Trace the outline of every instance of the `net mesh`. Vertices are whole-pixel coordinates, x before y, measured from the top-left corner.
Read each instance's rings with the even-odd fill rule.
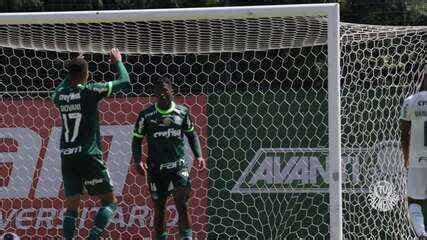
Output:
[[[318,45],[326,43],[327,23],[320,17],[288,17],[278,18],[234,19],[162,21],[85,24],[54,24],[32,25],[6,25],[0,26],[0,44],[12,47],[62,51],[82,51],[107,53],[111,46],[115,46],[130,54],[139,54],[143,53],[158,54],[202,53],[215,52],[230,52],[250,50],[261,50]]]
[[[111,81],[116,71],[105,54],[112,47],[118,47],[127,53],[123,60],[130,73],[132,89],[100,102],[101,133],[103,137],[104,158],[111,173],[120,208],[105,236],[126,239],[152,236],[153,212],[145,178],[138,175],[131,165],[130,141],[133,125],[139,112],[152,101],[153,80],[168,74],[173,81],[178,101],[189,105],[201,137],[204,156],[208,159],[208,170],[191,169],[193,191],[190,205],[193,230],[197,239],[213,238],[276,239],[329,239],[329,224],[327,104],[327,25],[323,17],[287,17],[283,18],[108,23],[87,24],[0,25],[0,84],[2,117],[0,123],[0,233],[14,232],[23,237],[60,236],[63,210],[58,144],[60,131],[59,113],[47,97],[65,75],[64,67],[70,56],[69,51],[85,50],[93,81]],[[413,236],[409,223],[405,202],[406,182],[399,147],[398,120],[400,105],[404,98],[415,91],[425,60],[426,27],[389,27],[343,24],[341,28],[341,93],[343,165],[343,207],[344,237],[350,239],[401,239]],[[86,197],[83,203],[78,235],[86,237],[98,205],[95,199]],[[177,214],[172,202],[168,202],[168,224],[171,233],[177,232]],[[390,197],[385,201],[373,198],[375,190],[388,184]]]

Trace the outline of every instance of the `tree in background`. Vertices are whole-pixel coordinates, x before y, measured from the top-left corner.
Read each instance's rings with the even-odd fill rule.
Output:
[[[340,0],[341,8],[341,14],[346,22],[385,25],[407,25],[411,24],[416,25],[427,25],[427,12],[426,14],[427,3],[423,2],[425,0],[351,0]]]
[[[0,8],[2,12],[31,11],[60,11],[83,10],[99,10],[106,9],[104,10],[117,9],[140,9],[163,8],[186,7],[196,7],[213,6],[217,5],[217,0],[2,0],[0,3]]]
[[[42,0],[1,0],[0,3],[0,11],[5,12],[9,12],[22,11],[20,12],[39,10],[45,2]]]
[[[407,7],[410,14],[408,15],[409,21],[410,22],[414,23],[414,25],[427,25],[427,2],[424,0],[408,0],[408,4]]]
[[[6,12],[51,11],[91,10],[130,9],[168,8],[189,7],[226,6],[258,5],[275,4],[287,4],[318,3],[339,2],[341,5],[341,19],[346,22],[370,24],[391,25],[427,25],[427,3],[423,0],[0,0],[0,11]]]

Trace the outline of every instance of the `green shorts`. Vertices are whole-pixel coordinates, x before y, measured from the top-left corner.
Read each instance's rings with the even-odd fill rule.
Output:
[[[176,187],[181,187],[191,189],[191,182],[189,176],[189,171],[186,169],[182,169],[178,171],[168,172],[163,172],[156,174],[148,174],[147,182],[148,182],[151,195],[152,199],[156,200],[160,198],[168,196]]]
[[[102,156],[96,156],[84,155],[82,156],[62,157],[62,173],[64,185],[64,191],[66,197],[84,193],[85,188],[90,195],[94,196],[108,193],[113,191],[113,187],[108,170],[102,160]]]

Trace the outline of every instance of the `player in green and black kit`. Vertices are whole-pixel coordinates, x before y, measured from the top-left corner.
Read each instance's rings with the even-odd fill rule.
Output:
[[[98,196],[101,201],[102,205],[97,214],[93,227],[90,232],[88,240],[99,239],[106,228],[116,209],[117,205],[108,171],[102,160],[98,111],[98,102],[103,98],[109,96],[113,93],[130,86],[129,75],[121,60],[121,54],[116,48],[110,51],[111,62],[115,64],[119,72],[120,78],[114,81],[99,83],[86,83],[89,76],[88,64],[81,54],[76,58],[72,59],[68,67],[69,75],[56,89],[52,97],[55,104],[59,109],[62,120],[62,130],[60,144],[62,167],[62,173],[64,185],[66,210],[63,220],[63,235],[65,239],[74,239],[76,224],[81,195],[85,188],[90,195]]]
[[[148,146],[148,182],[151,194],[155,207],[154,226],[157,239],[167,239],[167,233],[165,230],[164,218],[165,206],[169,193],[173,192],[175,203],[179,217],[178,221],[181,238],[183,240],[192,240],[192,233],[190,219],[186,209],[190,191],[190,184],[188,164],[186,161],[185,152],[184,135],[188,138],[189,144],[198,162],[199,167],[206,167],[206,163],[202,157],[200,143],[192,121],[188,107],[175,103],[172,99],[172,87],[169,78],[161,78],[155,85],[155,94],[158,101],[140,113],[134,129],[132,146],[133,156],[138,172],[145,175],[146,165],[141,163],[141,154],[142,150],[141,145],[142,140],[146,135]]]

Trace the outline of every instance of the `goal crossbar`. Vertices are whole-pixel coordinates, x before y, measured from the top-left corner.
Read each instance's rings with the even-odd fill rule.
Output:
[[[294,16],[326,16],[332,12],[338,5],[334,3],[328,4],[313,4],[291,5],[274,5],[247,7],[223,7],[201,8],[195,8],[171,9],[132,10],[89,11],[61,12],[42,12],[20,13],[4,13],[0,14],[0,25],[33,24],[62,24],[95,23],[129,22],[142,21],[159,21],[192,20],[209,20],[214,19],[218,20],[229,19],[268,18]]]

